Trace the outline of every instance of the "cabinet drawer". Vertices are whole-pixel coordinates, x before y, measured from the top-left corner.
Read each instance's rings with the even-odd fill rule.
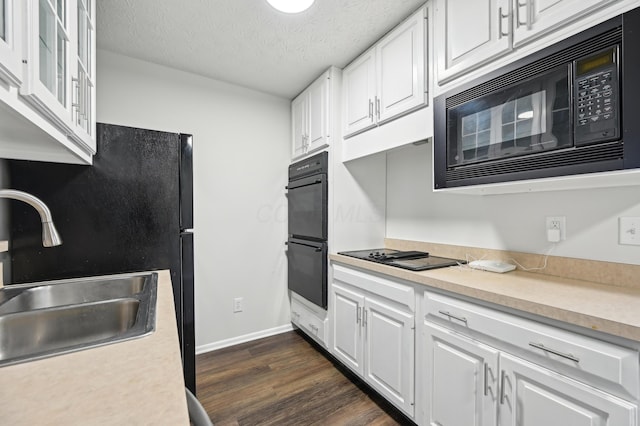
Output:
[[[415,310],[415,293],[413,285],[399,283],[379,276],[334,264],[333,267],[333,280],[342,282],[395,302],[407,308],[413,313]]]
[[[313,311],[301,302],[295,298],[291,298],[291,321],[300,328],[307,334],[319,340],[322,344],[326,346],[326,317],[321,318],[318,314]]]
[[[429,292],[425,292],[425,316],[432,318],[438,318],[450,324],[458,331],[467,332],[472,335],[482,334],[502,342],[509,348],[537,363],[573,376],[596,386],[604,385],[619,394],[629,395],[635,398],[639,397],[639,360],[638,351],[555,327],[460,300],[455,298]]]

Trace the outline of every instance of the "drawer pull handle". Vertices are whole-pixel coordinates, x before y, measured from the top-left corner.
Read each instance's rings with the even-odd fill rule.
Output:
[[[461,322],[467,323],[467,319],[466,318],[457,316],[452,314],[447,311],[437,311],[441,314],[448,317],[450,319],[455,319]]]
[[[541,343],[536,343],[530,342],[529,345],[533,347],[553,354],[572,361],[576,363],[580,362],[579,358],[578,358],[571,354],[563,353],[561,352],[545,346]]]

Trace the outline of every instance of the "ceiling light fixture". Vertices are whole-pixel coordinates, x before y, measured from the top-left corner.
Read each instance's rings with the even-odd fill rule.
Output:
[[[266,0],[270,5],[276,9],[282,12],[292,14],[298,13],[306,10],[313,4],[315,0]]]

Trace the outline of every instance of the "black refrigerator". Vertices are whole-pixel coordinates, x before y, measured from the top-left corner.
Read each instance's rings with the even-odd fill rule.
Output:
[[[25,203],[10,202],[10,262],[5,283],[17,283],[170,268],[186,385],[195,395],[194,276],[193,240],[193,181],[192,136],[98,123],[97,128],[97,153],[91,166],[13,160],[7,161],[10,188],[28,192],[40,198],[48,205],[63,242],[62,246],[43,248],[41,240],[41,223],[37,212]]]

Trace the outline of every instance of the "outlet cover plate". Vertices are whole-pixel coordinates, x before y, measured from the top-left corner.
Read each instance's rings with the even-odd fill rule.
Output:
[[[640,217],[619,217],[619,244],[624,245],[640,245]]]
[[[560,233],[560,242],[566,239],[566,216],[550,216],[546,218],[546,230],[559,229]]]

